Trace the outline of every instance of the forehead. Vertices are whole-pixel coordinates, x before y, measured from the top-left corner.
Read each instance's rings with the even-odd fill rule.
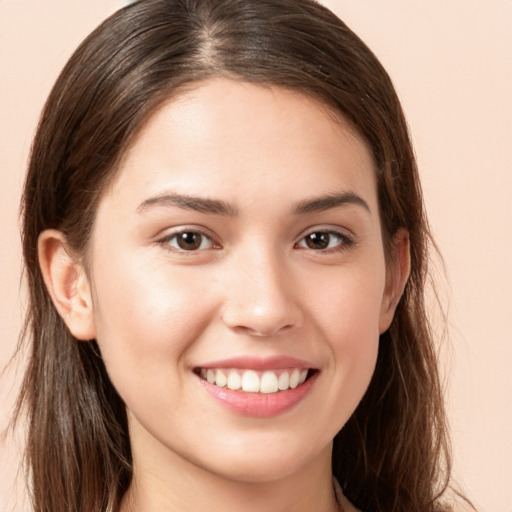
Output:
[[[221,195],[227,199],[257,197],[262,191],[267,195],[273,193],[278,201],[283,190],[299,196],[315,189],[328,194],[334,188],[372,189],[367,193],[375,193],[375,175],[373,158],[365,142],[342,116],[318,101],[304,94],[279,87],[264,86],[226,79],[216,78],[196,85],[161,105],[145,122],[122,159],[118,173],[107,194],[123,189],[123,196],[155,195],[170,187],[180,192],[208,195]]]

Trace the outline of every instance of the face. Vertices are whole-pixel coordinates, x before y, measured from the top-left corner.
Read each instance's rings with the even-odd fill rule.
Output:
[[[92,306],[92,328],[111,379],[127,407],[135,462],[190,464],[217,475],[245,481],[262,481],[280,478],[329,459],[332,439],[354,411],[369,384],[375,365],[380,334],[392,320],[393,290],[385,264],[372,157],[365,143],[343,120],[308,97],[286,90],[218,79],[206,82],[161,107],[148,121],[125,156],[115,180],[105,192],[99,204],[88,261],[87,276]]]

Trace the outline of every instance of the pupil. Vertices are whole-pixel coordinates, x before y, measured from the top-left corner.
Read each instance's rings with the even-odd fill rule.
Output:
[[[178,244],[181,249],[187,250],[191,250],[198,249],[201,243],[201,235],[197,233],[187,232],[188,233],[183,233],[179,235],[178,240]]]
[[[324,249],[328,247],[329,243],[330,235],[327,233],[323,233],[313,233],[307,236],[307,244],[309,248],[314,249]]]

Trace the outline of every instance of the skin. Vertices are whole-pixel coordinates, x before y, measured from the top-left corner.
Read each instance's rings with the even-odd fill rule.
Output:
[[[100,200],[86,266],[68,250],[60,232],[47,230],[39,237],[41,266],[52,298],[72,333],[80,340],[97,339],[112,382],[127,405],[134,464],[134,480],[123,503],[123,510],[158,511],[236,510],[251,511],[336,511],[337,506],[332,489],[331,462],[332,439],[358,406],[374,372],[380,334],[388,328],[408,274],[408,241],[402,232],[395,237],[395,251],[386,266],[378,209],[374,162],[367,146],[344,120],[310,98],[295,92],[214,78],[160,107],[149,119],[126,154],[117,175]],[[206,392],[194,370],[210,362],[237,356],[269,357],[279,354],[304,359],[319,372],[307,396],[291,409],[271,418],[247,417],[223,407]],[[223,214],[201,212],[157,199],[170,193],[222,201],[231,209]],[[297,204],[337,193],[360,198],[318,211],[297,213]],[[179,249],[176,232],[205,232],[196,250]],[[327,250],[308,246],[309,234],[322,232],[330,244]],[[344,500],[345,510],[355,510]]]

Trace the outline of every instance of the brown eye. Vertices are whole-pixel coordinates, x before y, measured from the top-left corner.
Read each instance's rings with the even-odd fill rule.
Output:
[[[312,233],[305,237],[305,241],[308,248],[313,249],[321,250],[326,249],[329,245],[330,240],[331,236],[329,233],[321,232],[316,233]]]
[[[351,241],[348,237],[340,233],[332,231],[318,231],[307,234],[298,244],[299,247],[320,251],[340,248],[350,245]]]
[[[198,233],[191,232],[181,233],[181,234],[177,235],[177,244],[181,249],[186,250],[196,250],[200,248],[202,240],[202,235]]]
[[[184,231],[171,235],[162,241],[172,249],[183,252],[184,251],[188,252],[209,249],[214,245],[212,240],[204,234],[198,231]]]

